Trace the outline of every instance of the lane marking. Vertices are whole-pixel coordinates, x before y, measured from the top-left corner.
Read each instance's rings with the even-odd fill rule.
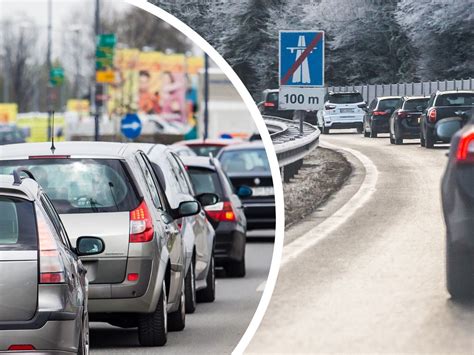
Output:
[[[343,148],[326,142],[320,146],[335,150],[341,150],[349,153],[356,157],[362,164],[366,171],[364,179],[358,191],[339,209],[317,226],[310,230],[300,237],[283,247],[283,253],[280,265],[280,269],[297,258],[303,253],[308,250],[315,247],[319,243],[327,238],[336,230],[345,223],[354,215],[356,211],[369,201],[372,195],[376,190],[376,185],[379,173],[377,168],[373,162],[365,155],[351,148]]]
[[[263,282],[257,287],[256,292],[263,292],[265,289],[266,285],[266,281]]]

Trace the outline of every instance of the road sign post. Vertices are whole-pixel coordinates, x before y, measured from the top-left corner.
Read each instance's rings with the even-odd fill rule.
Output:
[[[279,96],[279,109],[284,110],[296,110],[296,112],[304,110],[310,110],[312,111],[322,109],[324,102],[324,31],[280,31],[279,36],[279,81],[280,85]],[[303,134],[303,125],[304,115],[303,112],[297,114],[300,119],[300,133]]]

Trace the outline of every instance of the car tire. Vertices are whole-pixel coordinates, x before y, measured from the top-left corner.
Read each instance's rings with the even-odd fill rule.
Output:
[[[138,321],[138,333],[140,346],[164,346],[167,341],[167,307],[166,286],[164,280],[163,283],[162,288],[156,309],[153,313],[140,315]]]
[[[390,144],[395,144],[395,139],[393,138],[391,132],[390,134]]]
[[[185,284],[184,280],[183,278],[180,297],[180,302],[177,310],[174,312],[168,314],[168,331],[181,331],[185,328],[186,310],[186,305]]]
[[[363,133],[364,137],[368,138],[370,136],[370,132],[368,132],[366,128],[365,124],[364,122],[363,129]]]
[[[325,134],[329,134],[330,132],[330,128],[323,126],[322,129],[322,133]]]
[[[194,257],[193,257],[188,271],[186,275],[185,282],[185,307],[186,313],[191,314],[195,312],[196,308],[196,291],[195,276],[195,272]]]
[[[447,289],[453,299],[461,299],[474,298],[474,256],[472,252],[456,250],[453,247],[448,238],[446,250],[446,269]]]
[[[80,337],[77,354],[80,355],[89,355],[90,344],[89,333],[89,324],[88,315],[87,312],[84,316],[83,323],[83,328],[81,332]]]
[[[429,149],[433,148],[434,147],[435,139],[432,132],[427,128],[426,130],[425,143],[425,147]]]
[[[363,128],[361,127],[357,127],[357,133],[362,134],[363,132]]]
[[[422,129],[420,131],[420,145],[421,147],[425,147],[425,140]]]
[[[371,126],[370,134],[370,138],[377,138],[378,134],[378,132]]]
[[[207,286],[204,289],[197,291],[197,301],[203,303],[207,303],[214,302],[215,298],[215,266],[214,255],[212,255],[210,259],[210,263],[208,271],[206,278],[206,282]]]
[[[245,256],[239,261],[234,261],[230,262],[225,266],[225,270],[228,276],[233,277],[239,277],[237,278],[245,277],[246,273]]]

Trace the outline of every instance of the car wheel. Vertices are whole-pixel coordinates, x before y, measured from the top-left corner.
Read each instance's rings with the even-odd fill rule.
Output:
[[[195,271],[194,258],[193,258],[185,279],[185,289],[186,297],[185,307],[186,313],[190,314],[195,312],[196,308],[196,292],[195,275]]]
[[[420,131],[420,143],[421,147],[425,147],[425,140],[422,129]]]
[[[446,265],[447,287],[448,291],[454,300],[455,299],[474,298],[474,256],[472,252],[455,250],[450,242],[448,237],[446,252]]]
[[[370,134],[370,138],[377,138],[378,134],[374,128],[373,127],[372,125],[371,127]]]
[[[89,331],[89,322],[88,313],[84,314],[83,324],[83,328],[81,332],[78,349],[78,355],[88,355],[89,353],[90,346]]]
[[[364,137],[368,138],[370,135],[371,134],[367,131],[365,121],[363,124],[363,131]]]
[[[238,261],[233,261],[228,263],[225,268],[227,274],[231,277],[243,277],[246,275],[245,256],[244,256],[242,260]]]
[[[400,137],[399,127],[394,122],[394,135],[393,140],[394,138],[394,142],[396,145],[400,145],[403,144],[403,138]]]
[[[425,147],[429,149],[433,148],[434,147],[435,139],[432,132],[427,128],[426,132],[425,141]]]
[[[361,134],[362,132],[363,134],[363,128],[361,127],[357,127],[357,133]]]
[[[323,123],[322,132],[324,134],[329,134],[330,132],[330,128],[326,127]]]
[[[163,280],[162,288],[156,309],[152,314],[143,314],[139,316],[138,327],[139,343],[143,346],[162,346],[166,344],[167,340],[167,307],[166,286]]]
[[[185,283],[183,278],[180,297],[180,302],[178,308],[175,312],[168,314],[168,327],[169,331],[181,331],[185,328],[186,308]]]
[[[395,140],[390,132],[390,144],[395,144]]]
[[[213,302],[215,299],[215,270],[214,255],[212,255],[210,261],[209,269],[206,278],[206,283],[208,285],[204,289],[197,291],[197,301],[200,302]]]

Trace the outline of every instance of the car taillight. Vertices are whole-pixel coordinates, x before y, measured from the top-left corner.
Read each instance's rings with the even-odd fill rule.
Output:
[[[236,216],[233,209],[232,204],[228,201],[224,202],[220,202],[216,204],[208,206],[204,208],[208,217],[214,220],[219,221],[223,221],[236,222]]]
[[[373,111],[373,115],[375,116],[379,116],[387,114],[386,113],[386,111]]]
[[[407,113],[405,112],[399,111],[397,114],[399,118],[405,118],[407,117]]]
[[[144,200],[136,209],[130,212],[130,230],[129,243],[140,243],[149,242],[153,239],[154,231],[150,213],[146,204]]]
[[[21,351],[32,350],[36,350],[34,346],[30,344],[14,344],[9,346],[8,351]]]
[[[428,121],[432,123],[436,122],[437,114],[437,112],[435,108],[431,108],[428,112]]]
[[[337,108],[335,107],[337,106],[328,104],[326,105],[325,106],[325,110],[331,110]]]
[[[271,102],[264,102],[264,107],[275,107],[276,105],[275,103]]]
[[[38,207],[36,208],[38,233],[39,239],[39,282],[43,284],[51,284],[64,283],[65,281],[64,266],[59,253],[57,242],[52,232],[53,228],[47,221],[42,211]]]
[[[474,164],[474,129],[473,129],[463,134],[459,142],[456,156],[458,163],[469,164]]]

